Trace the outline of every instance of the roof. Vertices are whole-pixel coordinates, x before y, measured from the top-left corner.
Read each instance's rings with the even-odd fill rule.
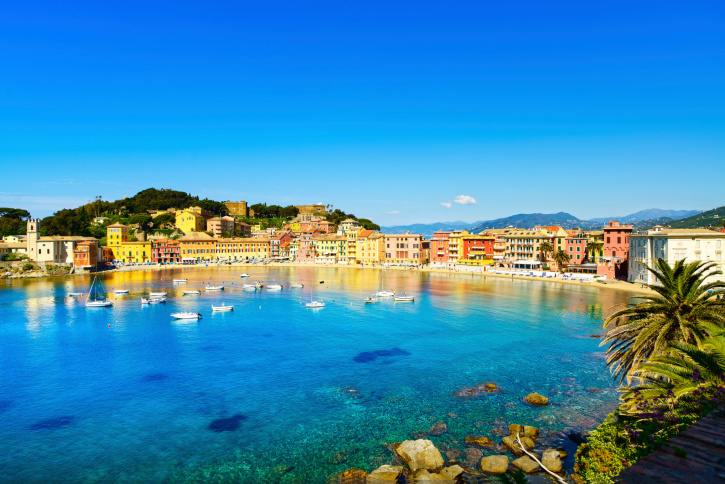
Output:
[[[349,218],[345,220],[341,223],[359,223],[358,221],[354,219]]]
[[[217,239],[203,232],[190,232],[189,234],[185,235],[177,240],[182,241],[198,241],[211,242]]]
[[[37,240],[41,242],[46,241],[82,241],[86,240],[91,241],[96,241],[99,240],[93,237],[75,236],[45,236],[40,238]]]
[[[113,223],[115,224],[108,225],[107,228],[113,228],[126,227],[127,229],[127,226],[123,224],[117,223]]]
[[[365,230],[360,231],[358,235],[360,237],[368,237],[375,231],[371,230],[363,229]]]

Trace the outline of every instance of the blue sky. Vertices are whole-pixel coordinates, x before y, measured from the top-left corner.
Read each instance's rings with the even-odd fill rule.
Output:
[[[581,218],[623,215],[646,208],[707,209],[725,204],[721,182],[725,176],[725,3],[721,2],[466,2],[133,2],[26,2],[4,2],[0,12],[0,206],[28,208],[36,217],[79,205],[97,195],[113,200],[149,187],[178,189],[214,199],[287,204],[323,202],[386,225],[422,222],[489,219],[524,212],[569,212]]]

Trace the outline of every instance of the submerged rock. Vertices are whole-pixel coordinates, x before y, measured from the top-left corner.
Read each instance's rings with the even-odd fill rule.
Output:
[[[584,389],[590,393],[602,393],[602,390],[594,387],[588,387]]]
[[[61,416],[57,417],[54,417],[40,421],[35,423],[28,428],[31,430],[54,430],[65,427],[70,426],[74,422],[75,418],[72,416]]]
[[[478,461],[483,455],[482,451],[476,448],[466,448],[465,451],[465,462],[468,467],[475,467],[475,465]]]
[[[366,482],[370,484],[378,484],[397,483],[403,471],[403,466],[398,466],[384,465],[367,475]]]
[[[544,466],[552,472],[559,473],[563,471],[563,465],[561,459],[561,455],[559,450],[549,448],[544,451],[541,461]]]
[[[469,387],[465,387],[457,391],[455,395],[460,398],[473,397],[486,393],[496,393],[501,391],[494,383],[483,383],[475,386]]]
[[[367,472],[363,470],[355,468],[351,468],[343,472],[338,475],[337,484],[365,484],[366,482]]]
[[[522,437],[527,437],[531,438],[535,443],[538,438],[540,432],[538,428],[531,426],[526,426],[514,424],[509,425],[509,435],[515,438],[517,434]]]
[[[544,406],[548,405],[548,398],[541,395],[537,393],[531,393],[525,397],[525,401],[530,404],[536,406]]]
[[[507,436],[503,438],[503,443],[507,449],[515,455],[520,456],[524,454],[524,453],[516,438],[512,436]],[[521,442],[526,450],[530,451],[534,449],[535,445],[534,441],[528,437],[520,437]]]
[[[539,464],[534,461],[534,460],[527,456],[522,456],[512,462],[512,465],[520,469],[527,474],[532,474],[538,472],[540,468]]]
[[[231,417],[227,418],[218,419],[214,420],[209,424],[208,429],[215,432],[234,431],[238,429],[242,421],[247,419],[247,417],[240,414],[238,414]]]
[[[423,469],[418,471],[413,474],[413,482],[418,483],[437,482],[446,483],[450,482],[447,478],[437,473],[430,473],[427,469]]]
[[[379,357],[409,356],[411,354],[407,351],[396,347],[389,350],[378,350],[365,352],[361,352],[353,358],[353,361],[360,363],[366,363],[374,361]]]
[[[458,459],[463,453],[461,450],[453,448],[453,449],[446,450],[444,453],[447,459],[452,460]]]
[[[456,482],[459,475],[461,475],[464,471],[464,469],[458,465],[452,465],[441,470],[438,474],[444,478],[448,482]]]
[[[494,455],[482,458],[479,464],[481,471],[491,474],[503,474],[507,472],[509,464],[509,458],[504,455]]]
[[[465,436],[465,443],[471,445],[481,447],[494,447],[494,441],[488,437],[484,436],[473,435]]]
[[[447,426],[447,424],[443,422],[437,422],[429,429],[428,434],[434,436],[440,436],[447,432],[448,431]]]
[[[430,440],[421,440],[407,440],[399,444],[395,444],[394,447],[396,453],[404,464],[413,472],[423,469],[436,471],[442,468],[444,464],[443,458],[440,452],[433,444]]]

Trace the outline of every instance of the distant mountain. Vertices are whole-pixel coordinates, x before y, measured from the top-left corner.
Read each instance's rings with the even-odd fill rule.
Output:
[[[439,222],[427,224],[417,224],[381,227],[381,232],[388,234],[401,233],[407,232],[429,236],[433,235],[435,231],[442,230],[461,230],[470,227],[472,223],[460,221],[456,221],[454,222]],[[479,222],[474,222],[474,224]]]
[[[602,228],[602,223],[582,220],[568,213],[562,212],[550,214],[533,213],[535,214],[519,214],[503,218],[488,221],[478,222],[472,227],[468,229],[470,232],[477,233],[487,229],[497,229],[506,228],[510,226],[521,228],[531,228],[535,226],[561,226],[567,229],[579,228],[585,230],[593,230]]]
[[[702,211],[696,210],[666,210],[654,208],[655,209],[646,209],[626,216],[598,218],[590,219],[590,221],[602,223],[606,224],[610,220],[615,220],[621,223],[627,223],[631,224],[635,222],[647,221],[664,218],[675,220],[681,219],[695,215]]]
[[[694,228],[714,226],[722,227],[725,221],[725,206],[702,212],[698,212],[697,214],[689,217],[674,221],[668,224],[666,224],[673,228]]]

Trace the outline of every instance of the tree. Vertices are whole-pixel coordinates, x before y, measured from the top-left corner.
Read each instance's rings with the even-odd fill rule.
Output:
[[[139,229],[143,231],[148,231],[149,227],[152,222],[152,217],[147,213],[139,213],[130,217],[129,222],[132,224],[139,224]]]
[[[368,219],[360,218],[362,219],[357,219],[358,222],[364,229],[369,230],[373,230],[380,231],[380,226],[372,222]]]
[[[554,246],[549,241],[545,241],[543,242],[542,242],[539,248],[541,253],[543,257],[543,262],[546,262],[548,259],[548,254],[553,253],[554,249]]]
[[[223,231],[221,235],[222,238],[230,238],[231,236],[229,232],[227,231]]]
[[[30,217],[30,213],[27,210],[21,209],[2,207],[0,210],[0,218],[14,219],[17,220],[26,220]]]
[[[698,261],[690,263],[680,260],[672,268],[664,259],[658,259],[653,267],[645,266],[658,280],[660,284],[646,284],[656,295],[638,296],[639,304],[631,303],[606,319],[604,326],[615,325],[606,334],[602,344],[610,343],[607,352],[607,365],[616,377],[623,381],[631,375],[643,361],[666,353],[668,347],[676,343],[698,345],[704,340],[720,332],[725,325],[725,300],[718,300],[709,292],[725,288],[725,282],[717,281],[705,283],[706,276],[721,274],[715,263]]]
[[[586,249],[588,256],[591,257],[592,262],[596,262],[597,253],[601,253],[603,246],[601,242],[593,240],[589,240],[587,244]]]
[[[268,216],[267,208],[266,204],[258,203],[257,204],[251,205],[249,208],[254,211],[256,217],[261,219],[262,218],[267,218]]]
[[[168,213],[163,213],[153,218],[153,224],[154,228],[163,228],[164,225],[169,224],[175,224],[176,218],[175,214],[167,212]]]
[[[560,271],[561,272],[565,271],[564,270],[564,265],[569,262],[570,258],[568,254],[562,250],[560,249],[554,254],[553,258],[554,260],[557,264]]]

